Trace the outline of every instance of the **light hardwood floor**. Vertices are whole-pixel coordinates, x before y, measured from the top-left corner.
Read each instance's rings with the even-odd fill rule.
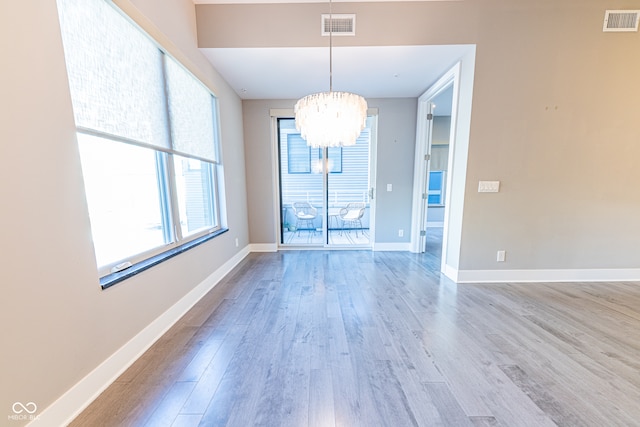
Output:
[[[337,251],[285,251],[277,253],[251,254],[76,419],[72,426],[460,426],[640,426],[640,283],[555,283],[456,285],[437,273],[439,258],[432,253],[420,255],[402,252]]]

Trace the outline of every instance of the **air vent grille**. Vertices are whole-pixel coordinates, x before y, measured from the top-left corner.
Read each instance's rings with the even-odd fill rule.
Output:
[[[604,32],[637,32],[640,13],[640,10],[607,10],[605,14],[603,29]]]
[[[321,32],[322,36],[329,36],[330,32],[332,32],[334,36],[355,36],[355,14],[335,14],[331,15],[331,20],[329,14],[323,14],[321,22],[322,23]]]

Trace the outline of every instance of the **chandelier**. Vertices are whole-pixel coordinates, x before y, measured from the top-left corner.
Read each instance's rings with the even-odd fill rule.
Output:
[[[362,96],[347,92],[334,92],[332,85],[332,44],[333,22],[331,11],[331,0],[329,1],[329,91],[311,94],[297,101],[294,108],[296,128],[301,134],[302,138],[307,141],[307,145],[316,148],[344,146],[354,145],[361,132],[366,125],[367,111],[367,102]]]

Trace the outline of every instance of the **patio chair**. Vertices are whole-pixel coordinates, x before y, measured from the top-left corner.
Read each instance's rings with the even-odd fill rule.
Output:
[[[356,229],[356,238],[358,235],[358,228],[361,229],[363,228],[361,220],[364,214],[366,206],[364,202],[351,202],[346,205],[346,207],[342,208],[339,215],[343,223],[343,229],[348,225]]]
[[[296,218],[296,224],[297,230],[299,235],[301,227],[303,224],[312,231],[315,232],[316,230],[314,223],[314,221],[317,216],[317,209],[307,202],[294,202],[292,205],[293,211]]]

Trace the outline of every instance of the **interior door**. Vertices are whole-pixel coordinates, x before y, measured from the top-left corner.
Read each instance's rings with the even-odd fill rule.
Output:
[[[425,173],[423,177],[421,207],[421,216],[420,223],[421,227],[420,232],[419,246],[420,252],[424,252],[426,247],[426,227],[427,223],[428,207],[430,167],[431,148],[433,133],[433,120],[434,104],[430,102],[427,109],[427,118],[426,116],[427,123],[425,136],[426,140],[427,153],[424,160],[427,166],[424,169]]]

